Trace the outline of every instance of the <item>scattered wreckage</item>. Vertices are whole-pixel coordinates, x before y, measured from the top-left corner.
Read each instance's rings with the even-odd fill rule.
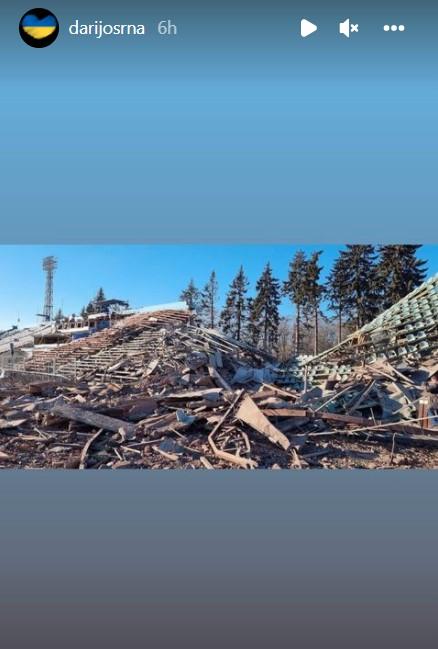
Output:
[[[437,276],[341,344],[318,357],[280,366],[266,353],[214,331],[196,327],[187,311],[165,311],[132,315],[111,329],[62,346],[52,352],[37,352],[22,372],[4,372],[0,384],[0,468],[72,468],[87,469],[150,468],[259,469],[438,467],[438,281]],[[46,361],[56,364],[56,374],[43,376]]]

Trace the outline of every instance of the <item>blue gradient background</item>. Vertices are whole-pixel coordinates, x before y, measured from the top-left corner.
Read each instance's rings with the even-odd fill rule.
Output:
[[[383,2],[377,6],[361,2],[279,2],[233,3],[165,2],[156,0],[148,3],[49,3],[61,23],[60,35],[55,45],[40,51],[27,47],[17,35],[18,20],[29,7],[18,3],[1,10],[0,33],[7,55],[0,60],[1,92],[1,194],[5,220],[0,238],[5,242],[237,242],[329,242],[352,241],[425,241],[425,233],[435,242],[437,229],[427,224],[437,211],[437,8],[425,0],[416,4]],[[78,17],[81,23],[101,19],[108,22],[145,22],[151,29],[149,36],[133,38],[75,38],[67,34],[67,26]],[[177,38],[159,37],[152,29],[164,17],[178,24]],[[319,33],[305,40],[299,36],[299,21],[303,15],[319,24]],[[349,16],[361,27],[349,40],[337,34],[338,22]],[[385,22],[405,23],[405,34],[384,34],[382,27]]]

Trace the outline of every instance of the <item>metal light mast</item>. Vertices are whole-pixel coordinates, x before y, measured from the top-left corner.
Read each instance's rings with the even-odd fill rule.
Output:
[[[46,274],[45,295],[45,299],[43,311],[42,317],[47,321],[53,321],[53,286],[54,272],[57,266],[57,262],[56,258],[52,256],[48,256],[43,259],[43,263],[42,267]]]

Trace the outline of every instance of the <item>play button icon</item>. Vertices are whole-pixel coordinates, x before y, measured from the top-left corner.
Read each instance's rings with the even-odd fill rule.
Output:
[[[318,27],[307,19],[302,19],[301,22],[301,35],[304,39],[305,38],[317,31]]]

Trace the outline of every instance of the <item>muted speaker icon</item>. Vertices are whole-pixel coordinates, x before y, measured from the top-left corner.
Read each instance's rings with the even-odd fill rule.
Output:
[[[359,25],[351,23],[351,22],[349,18],[339,24],[339,33],[349,38],[351,33],[358,33],[359,29]]]

